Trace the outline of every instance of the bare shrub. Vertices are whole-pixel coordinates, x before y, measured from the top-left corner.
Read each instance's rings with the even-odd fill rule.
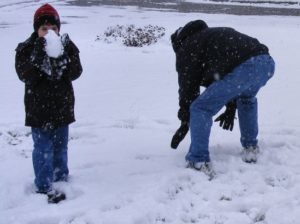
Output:
[[[107,28],[103,35],[98,35],[96,39],[96,41],[103,41],[107,43],[118,42],[122,42],[125,46],[132,47],[142,47],[146,45],[150,45],[156,43],[159,39],[165,35],[165,29],[166,28],[157,26],[149,25],[142,27],[135,27],[135,25],[115,25],[117,26]]]

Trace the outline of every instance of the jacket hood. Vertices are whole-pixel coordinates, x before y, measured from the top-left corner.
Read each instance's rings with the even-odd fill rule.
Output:
[[[174,32],[171,36],[172,45],[175,52],[180,48],[183,42],[187,37],[192,35],[205,29],[208,28],[207,24],[202,20],[196,20],[188,23],[183,27],[181,27]]]

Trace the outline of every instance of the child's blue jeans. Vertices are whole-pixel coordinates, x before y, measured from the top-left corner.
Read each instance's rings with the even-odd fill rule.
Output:
[[[54,129],[32,128],[32,136],[34,144],[33,155],[32,153],[34,171],[35,175],[35,184],[39,192],[46,192],[52,189],[52,183],[55,181],[65,181],[67,178],[69,173],[68,166],[68,156],[67,152],[68,146],[68,129],[69,131],[68,125]]]
[[[256,95],[261,87],[265,85],[269,79],[273,76],[275,68],[275,64],[271,56],[267,55],[260,55],[251,58],[237,67],[230,73],[225,76],[222,80],[216,81],[209,86],[199,97],[194,100],[190,107],[190,121],[191,143],[189,151],[186,156],[186,160],[196,162],[210,161],[209,150],[209,139],[212,123],[213,116],[217,114],[225,104],[234,99],[236,99],[237,103],[239,122],[241,137],[241,143],[243,147],[256,146],[257,144],[258,127],[257,108],[257,102]]]

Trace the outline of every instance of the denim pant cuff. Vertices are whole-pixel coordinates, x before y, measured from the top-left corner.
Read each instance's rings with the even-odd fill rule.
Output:
[[[187,155],[186,155],[185,159],[187,160],[185,161],[196,162],[210,162],[210,158],[209,155],[205,155],[199,156],[196,157],[189,154]]]

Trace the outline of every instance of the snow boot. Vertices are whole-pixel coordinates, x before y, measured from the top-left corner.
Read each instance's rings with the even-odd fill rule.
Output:
[[[186,166],[187,168],[191,168],[197,171],[203,172],[203,173],[209,177],[209,180],[212,180],[216,175],[216,174],[212,168],[212,166],[211,162],[197,162],[187,161],[187,165]]]
[[[42,191],[37,191],[37,193],[42,194],[43,194],[47,195],[48,199],[48,203],[51,204],[56,204],[66,199],[66,197],[65,193],[55,190],[51,190],[46,192]]]
[[[257,158],[259,153],[259,147],[257,146],[249,146],[251,147],[246,147],[242,149],[242,160],[247,163],[255,163],[257,162]]]
[[[56,204],[66,199],[66,197],[65,193],[57,191],[58,190],[53,190],[48,192],[47,193],[48,199],[48,203],[51,204]]]

